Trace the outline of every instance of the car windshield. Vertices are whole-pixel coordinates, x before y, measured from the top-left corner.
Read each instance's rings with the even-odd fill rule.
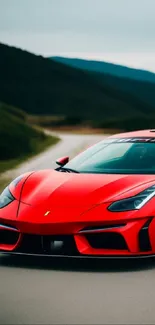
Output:
[[[64,166],[68,168],[74,169],[81,173],[89,173],[112,174],[155,174],[155,144],[151,139],[145,142],[145,139],[140,139],[139,141],[134,139],[123,139],[119,138],[117,139],[111,138],[111,139],[103,141],[89,148],[85,151],[81,153]]]

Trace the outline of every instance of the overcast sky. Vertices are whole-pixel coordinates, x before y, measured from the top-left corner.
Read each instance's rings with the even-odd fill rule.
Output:
[[[103,60],[124,64],[130,66],[151,70],[155,72],[155,0],[0,0],[0,42],[10,44],[44,56],[61,55],[59,56],[79,57]]]

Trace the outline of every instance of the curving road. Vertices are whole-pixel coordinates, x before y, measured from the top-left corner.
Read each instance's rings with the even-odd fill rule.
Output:
[[[100,261],[82,260],[63,260],[44,258],[16,257],[0,256],[0,324],[155,324],[155,292],[154,288],[155,280],[155,260],[130,261],[104,260]],[[62,135],[62,141],[54,148],[50,149],[44,154],[32,160],[27,164],[22,165],[17,172],[23,172],[30,169],[47,168],[54,165],[54,161],[58,156],[75,154],[79,150],[101,139],[101,136]]]
[[[10,171],[4,173],[2,177],[11,177],[11,178],[32,170],[46,169],[55,168],[56,166],[55,162],[57,158],[61,157],[62,156],[68,156],[72,157],[78,153],[80,151],[84,149],[90,145],[94,144],[103,139],[105,137],[102,135],[88,135],[70,134],[46,131],[47,134],[51,135],[53,134],[59,137],[62,140],[55,146],[53,146],[45,151],[45,152],[38,155],[34,158],[28,159],[30,160],[25,163],[21,164],[21,166],[15,170],[8,170]]]

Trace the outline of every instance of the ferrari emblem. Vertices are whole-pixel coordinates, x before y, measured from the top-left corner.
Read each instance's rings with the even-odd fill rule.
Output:
[[[44,216],[48,216],[50,213],[50,211],[47,211]]]

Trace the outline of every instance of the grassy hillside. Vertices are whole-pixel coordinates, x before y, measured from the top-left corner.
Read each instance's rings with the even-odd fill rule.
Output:
[[[48,137],[42,132],[37,130],[31,126],[28,125],[26,121],[26,114],[19,110],[15,108],[2,103],[0,103],[0,172],[8,169],[14,167],[18,163],[22,161],[26,158],[38,153],[49,145],[56,143],[58,139],[54,137]]]
[[[139,102],[143,103],[144,108],[145,106],[145,111],[147,111],[147,106],[151,107],[155,112],[155,83],[146,82],[138,82],[134,79],[132,80],[129,78],[121,78],[113,76],[113,77],[109,75],[101,73],[97,73],[91,72],[95,80],[104,84],[106,79],[106,82],[107,86],[111,87],[115,87],[115,89],[117,89],[118,94],[120,91],[126,93],[131,98],[136,100]]]
[[[149,123],[153,123],[155,114],[155,100],[154,96],[155,90],[155,83],[146,83],[135,81],[130,81],[130,91],[125,79],[83,70],[67,66],[66,64],[59,63],[49,59],[34,55],[22,50],[2,44],[0,44],[0,100],[6,103],[20,108],[25,112],[34,116],[39,115],[43,117],[54,116],[59,118],[51,123],[49,118],[49,124],[61,126],[66,124],[73,125],[80,123],[99,127],[113,124],[114,129],[116,121],[121,124],[121,129],[126,130],[126,122],[128,127],[128,120],[133,121],[130,125],[131,130],[135,125],[138,130],[142,124],[149,116]],[[147,100],[143,99],[146,93]],[[46,117],[46,126],[48,122]]]
[[[119,77],[124,78],[128,78],[134,80],[144,81],[151,82],[155,83],[155,73],[152,73],[148,71],[137,69],[130,68],[125,66],[118,65],[110,63],[98,61],[86,60],[73,58],[59,57],[51,57],[52,61],[53,59],[57,62],[63,63],[76,68],[85,70],[93,72],[97,72]]]
[[[54,57],[55,62],[61,62],[65,64],[76,68],[85,70],[90,73],[93,78],[104,86],[106,83],[107,87],[114,88],[118,93],[122,92],[131,98],[133,103],[137,98],[137,100],[143,102],[146,111],[148,105],[154,109],[155,111],[155,74],[150,72],[141,70],[133,69],[121,66],[103,62],[90,61],[77,59],[72,59],[60,57]]]
[[[145,116],[149,111],[151,115],[154,111],[151,106],[145,104],[140,100],[120,90],[118,92],[116,85],[108,85],[106,79],[101,81],[88,73],[56,62],[15,48],[0,44],[0,100],[9,104],[19,107],[27,113],[35,115],[64,115],[70,118],[77,118],[91,120],[108,120],[112,118],[125,118],[137,116]]]

